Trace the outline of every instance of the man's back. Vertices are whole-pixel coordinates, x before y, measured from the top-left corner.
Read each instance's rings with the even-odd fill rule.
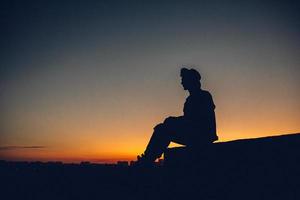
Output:
[[[197,142],[199,142],[203,141],[204,142],[212,142],[216,140],[217,140],[216,130],[215,113],[214,111],[215,107],[211,94],[208,91],[202,90],[200,88],[199,92],[191,94],[186,100],[183,111],[184,111],[184,118],[191,123],[193,134],[196,134],[193,136],[193,140],[202,140]]]

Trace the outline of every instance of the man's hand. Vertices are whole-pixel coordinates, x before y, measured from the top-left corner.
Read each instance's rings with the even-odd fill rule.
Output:
[[[167,117],[164,121],[164,123],[169,123],[173,121],[183,117],[184,116],[180,116],[176,117],[174,116],[171,116]]]

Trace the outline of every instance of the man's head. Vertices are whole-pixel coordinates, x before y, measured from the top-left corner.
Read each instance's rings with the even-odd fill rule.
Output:
[[[200,79],[201,81],[201,76],[199,72],[197,70],[193,69],[182,68],[180,74],[180,75],[182,79],[181,83],[184,89],[185,90],[189,90],[189,91],[193,90],[198,89],[201,87]]]

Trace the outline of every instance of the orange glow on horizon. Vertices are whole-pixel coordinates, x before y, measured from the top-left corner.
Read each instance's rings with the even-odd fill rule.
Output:
[[[118,161],[129,161],[136,160],[136,156],[142,153],[144,149],[144,145],[136,145],[136,148],[128,148],[124,145],[119,151],[113,151],[109,152],[109,151],[102,152],[95,147],[89,146],[87,143],[86,147],[92,147],[88,150],[73,150],[75,151],[65,150],[61,151],[57,150],[44,148],[40,149],[23,149],[9,150],[0,152],[0,159],[15,161],[40,161],[44,162],[53,161],[60,161],[66,163],[79,163],[83,161],[88,161],[94,163],[115,163]],[[222,139],[217,142],[223,142],[237,139],[256,138],[255,134],[250,136],[251,137],[228,139]],[[271,136],[282,135],[282,133],[275,133],[273,134],[265,135],[261,135],[257,134],[257,137],[262,137]],[[171,143],[168,147],[176,147],[181,145],[175,143]],[[296,133],[297,132],[285,133],[288,134]],[[129,145],[131,141],[127,141]]]

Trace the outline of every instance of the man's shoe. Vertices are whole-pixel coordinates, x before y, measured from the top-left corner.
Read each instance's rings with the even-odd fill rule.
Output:
[[[154,162],[150,159],[148,159],[150,158],[144,155],[146,154],[141,154],[143,155],[139,155],[137,156],[137,160],[134,164],[135,167],[152,167],[154,166]]]

